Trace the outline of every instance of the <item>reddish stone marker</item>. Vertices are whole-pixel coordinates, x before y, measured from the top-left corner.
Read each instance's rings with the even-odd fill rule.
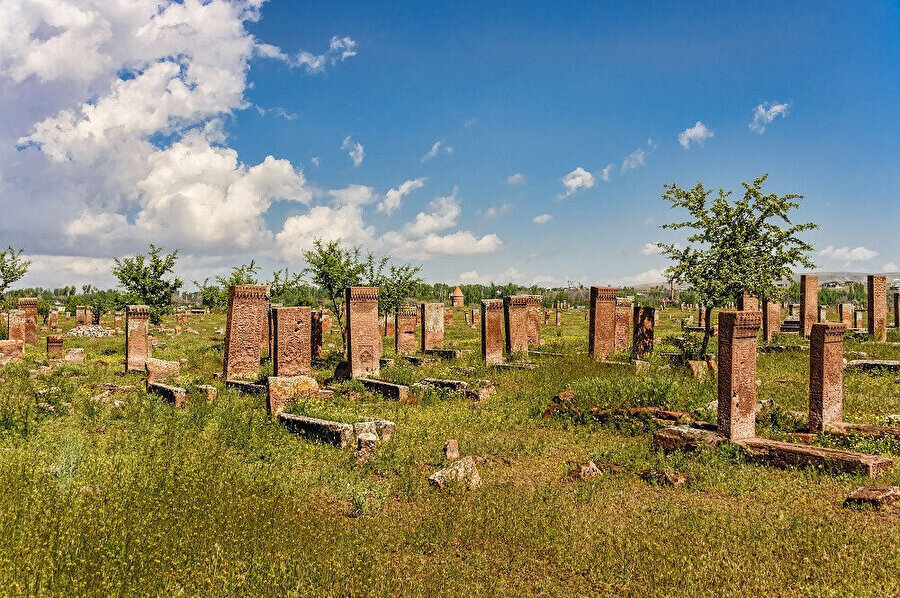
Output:
[[[816,322],[818,318],[818,276],[805,274],[801,275],[800,286],[800,333],[803,338],[808,338],[810,333],[812,324]]]
[[[395,319],[395,351],[402,354],[415,352],[417,346],[416,339],[417,317],[417,309],[413,306],[402,306],[396,310]]]
[[[867,275],[868,304],[868,333],[876,338],[874,339],[881,342],[886,341],[887,311],[887,289],[886,276],[882,275]]]
[[[526,302],[527,331],[528,347],[536,347],[541,345],[541,305],[543,298],[541,295],[528,295]]]
[[[115,312],[114,317],[114,329],[117,334],[121,329],[122,320],[122,316],[119,312]]]
[[[632,352],[635,358],[639,358],[653,351],[654,337],[655,311],[654,307],[641,306],[635,305],[633,309],[633,335]]]
[[[518,295],[504,297],[504,320],[506,339],[506,353],[511,354],[516,353],[527,354],[529,346],[527,325],[528,327],[526,309],[528,301],[528,296]]]
[[[51,308],[48,316],[48,320],[47,325],[49,330],[53,330],[58,328],[58,313],[59,311],[57,307]]]
[[[24,341],[26,345],[38,346],[38,313],[37,309],[38,299],[33,297],[28,298],[19,298],[18,303],[20,310],[24,311]]]
[[[86,316],[86,306],[76,306],[76,326],[82,326],[88,324]]]
[[[442,347],[444,343],[443,303],[422,303],[419,308],[420,312],[420,319],[422,323],[422,335],[420,341],[420,348],[422,352],[428,350]],[[473,310],[472,315],[472,323],[475,324],[475,313]]]
[[[150,308],[145,305],[128,305],[127,309],[126,322],[126,372],[145,372],[147,358],[151,357],[151,344],[148,336]]]
[[[559,304],[557,303],[555,310],[555,324],[558,328],[561,325]]]
[[[229,298],[226,328],[224,359],[224,376],[226,380],[245,377],[255,378],[259,376],[261,344],[263,323],[267,318],[267,295],[268,289],[266,285],[234,285],[229,288]]]
[[[843,392],[843,346],[845,327],[839,323],[817,323],[812,326],[810,340],[809,426],[811,432],[823,432],[828,424],[839,423],[843,420],[842,406]]]
[[[853,313],[854,309],[852,303],[843,303],[838,305],[838,316],[839,322],[843,324],[848,328],[852,327],[853,321]]]
[[[323,311],[313,311],[311,314],[311,358],[320,358],[323,344]]]
[[[64,357],[63,336],[59,335],[48,335],[46,339],[46,349],[48,358],[59,359]]]
[[[781,305],[779,301],[764,300],[763,305],[763,319],[762,323],[763,333],[763,338],[764,342],[769,343],[773,341],[775,334],[780,331],[781,319]]]
[[[893,295],[893,311],[894,327],[900,329],[900,292],[895,292]]]
[[[482,357],[487,365],[493,365],[503,363],[504,341],[503,343],[504,300],[492,299],[481,301],[481,341]]]
[[[24,310],[19,309],[9,310],[8,321],[8,339],[11,340],[25,341],[26,316]]]
[[[853,309],[853,328],[858,329],[863,329],[862,322],[863,318],[867,310],[861,309]]]
[[[698,327],[705,329],[706,325],[706,317],[705,306],[699,304],[698,311]]]
[[[744,292],[739,298],[738,296],[737,309],[741,311],[759,311],[760,309],[758,299],[748,293]]]
[[[756,342],[762,319],[761,313],[757,311],[723,311],[719,313],[718,370],[718,434],[736,440],[755,437],[756,373]]]
[[[351,376],[355,378],[370,375],[377,376],[380,368],[380,360],[382,353],[382,337],[380,333],[378,322],[378,303],[379,287],[351,287],[345,290],[345,299],[347,323],[347,350]]]
[[[261,318],[261,327],[259,341],[259,350],[261,355],[264,353],[270,357],[271,357],[270,351],[272,344],[270,318],[270,306],[268,302],[268,287],[266,287],[266,298],[263,312]]]
[[[615,349],[616,318],[616,301],[617,289],[613,287],[592,286],[590,290],[588,351],[590,356],[598,360],[606,359]]]
[[[273,376],[278,377],[311,376],[312,340],[312,313],[310,307],[275,307],[271,309],[272,317],[272,336],[273,342],[272,351]]]
[[[632,309],[632,304],[626,304],[618,305],[617,303],[615,310],[615,327],[614,350],[619,352],[628,350],[631,339],[631,335],[630,324],[633,316]]]

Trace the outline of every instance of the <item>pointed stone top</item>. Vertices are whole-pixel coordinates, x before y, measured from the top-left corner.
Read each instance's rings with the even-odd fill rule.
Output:
[[[452,295],[454,297],[463,297],[463,293],[458,285],[453,292]]]

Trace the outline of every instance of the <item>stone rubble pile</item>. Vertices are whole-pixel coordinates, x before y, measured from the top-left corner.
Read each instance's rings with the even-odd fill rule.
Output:
[[[99,325],[80,325],[67,332],[67,336],[96,338],[112,336],[112,334],[101,326]]]

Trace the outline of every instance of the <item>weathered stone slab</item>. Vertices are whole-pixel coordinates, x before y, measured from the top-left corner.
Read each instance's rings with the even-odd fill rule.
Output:
[[[803,274],[800,281],[800,333],[804,338],[808,337],[811,330],[812,324],[817,322],[818,318],[818,293],[819,287],[817,275]]]
[[[379,380],[366,378],[357,379],[364,385],[366,389],[372,392],[380,394],[390,400],[395,400],[402,401],[408,398],[409,386],[401,385]]]
[[[422,333],[420,341],[420,350],[424,352],[441,347],[444,343],[444,335],[443,304],[439,303],[422,303],[419,308],[420,310],[420,319],[422,323]]]
[[[653,444],[667,451],[691,451],[703,448],[715,448],[726,440],[714,431],[683,425],[678,425],[659,429],[653,433]]]
[[[450,465],[436,472],[427,478],[430,483],[438,488],[442,489],[453,483],[459,483],[467,489],[472,490],[482,487],[482,481],[476,467],[475,459],[471,456],[467,456],[455,461]]]
[[[481,301],[481,341],[482,357],[487,365],[495,365],[503,362],[504,357],[503,352],[503,319],[504,304],[502,300],[492,299]]]
[[[347,311],[347,351],[351,377],[356,378],[368,375],[378,375],[380,367],[379,360],[382,353],[382,337],[380,333],[378,322],[378,287],[351,287],[346,290],[345,303]]]
[[[633,324],[632,353],[635,358],[640,358],[653,351],[654,343],[654,329],[656,317],[656,311],[653,307],[634,305],[633,310]]]
[[[126,315],[126,372],[145,372],[145,365],[152,353],[152,346],[149,339],[149,323],[150,307],[145,305],[128,305]]]
[[[845,500],[843,504],[844,507],[869,507],[877,509],[900,502],[900,487],[892,486],[864,486],[853,491]]]
[[[62,359],[64,356],[64,337],[61,335],[48,335],[46,339],[46,349],[48,358],[57,359]]]
[[[157,382],[147,382],[147,392],[158,395],[174,404],[175,407],[181,408],[185,407],[187,394],[186,389]]]
[[[20,310],[24,312],[23,327],[24,337],[23,339],[26,345],[38,346],[38,313],[37,309],[38,299],[34,297],[18,298],[18,305]]]
[[[763,338],[764,342],[768,343],[772,342],[776,333],[780,331],[781,313],[781,305],[778,301],[764,300],[762,308],[763,318],[762,326],[763,330]]]
[[[395,312],[395,348],[398,353],[414,353],[417,347],[416,336],[418,310],[413,306],[402,306]]]
[[[180,376],[180,363],[176,361],[169,361],[153,358],[148,358],[145,363],[146,381],[149,383],[175,379]]]
[[[9,340],[0,340],[0,366],[2,366],[13,361],[21,361],[24,357],[24,341],[19,339],[11,339]]]
[[[893,372],[900,371],[900,361],[896,360],[883,360],[861,359],[859,360],[852,360],[847,363],[846,367],[850,369],[856,369],[864,371],[884,371]]]
[[[843,345],[845,326],[838,323],[817,323],[812,326],[810,336],[809,414],[809,424],[811,432],[819,432],[829,424],[841,422],[843,418],[842,408],[843,392]]]
[[[311,359],[317,359],[321,357],[323,342],[323,311],[313,311],[311,314]]]
[[[827,433],[842,436],[859,436],[871,438],[878,438],[891,437],[900,439],[900,427],[879,426],[873,425],[852,423],[837,421],[827,423],[822,430]]]
[[[467,382],[460,380],[425,378],[420,381],[421,384],[425,384],[440,388],[454,390],[460,390],[467,389],[469,386]]]
[[[429,349],[425,350],[425,354],[434,356],[443,359],[447,360],[459,358],[464,354],[464,350],[454,349]]]
[[[356,438],[352,424],[336,422],[282,412],[278,412],[277,416],[279,421],[291,432],[302,436],[310,440],[333,445],[342,448],[355,442]]]
[[[504,296],[504,317],[506,350],[507,354],[527,354],[529,349],[527,305],[529,300],[527,295]]]
[[[267,347],[268,341],[268,331],[263,329],[263,323],[268,321],[267,295],[269,288],[265,285],[232,285],[229,289],[229,303],[226,327],[224,366],[224,376],[226,380],[238,378],[254,378],[259,377],[261,345],[264,332]]]
[[[878,341],[882,342],[886,341],[887,317],[887,287],[886,276],[882,275],[867,275],[867,292],[868,304],[867,315],[868,333],[874,337]]]
[[[262,394],[267,392],[267,385],[238,379],[226,379],[225,384],[226,388],[230,388],[246,394]]]
[[[735,442],[745,449],[753,461],[766,465],[785,468],[794,467],[817,467],[855,475],[864,475],[873,478],[880,474],[893,470],[893,460],[883,457],[836,449],[783,442],[759,438],[745,438]]]
[[[288,377],[280,377],[272,376],[268,378],[267,410],[271,414],[279,413],[292,404],[297,398],[318,393],[318,384],[315,379],[308,376],[299,375]]]
[[[588,352],[591,357],[598,360],[606,359],[615,349],[616,321],[616,301],[617,289],[613,287],[592,286],[590,292]]]
[[[541,334],[541,304],[544,298],[540,295],[526,295],[526,329],[529,348],[542,345]]]
[[[312,348],[312,315],[311,308],[303,306],[297,307],[275,307],[271,308],[272,338],[272,352],[273,376],[280,377],[309,376],[311,372]]]
[[[757,311],[724,311],[719,313],[720,336],[718,346],[718,410],[717,421],[719,434],[731,439],[750,438],[755,437],[756,373],[756,341],[762,318],[761,313]]]

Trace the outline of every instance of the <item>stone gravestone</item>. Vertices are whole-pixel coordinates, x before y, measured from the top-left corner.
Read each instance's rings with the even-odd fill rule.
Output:
[[[827,307],[825,306],[819,306],[818,309],[818,322],[827,322]]]
[[[122,315],[120,312],[115,312],[114,315],[114,332],[119,333],[121,329]]]
[[[126,372],[145,372],[147,359],[151,357],[152,348],[148,337],[150,308],[145,305],[128,305],[126,315]]]
[[[895,292],[893,295],[893,307],[894,327],[900,329],[900,292]]]
[[[81,326],[89,324],[86,317],[86,306],[76,306],[76,326]]]
[[[738,297],[737,309],[741,311],[759,311],[759,302],[757,298],[746,292],[745,291],[742,295]]]
[[[853,328],[858,329],[863,329],[862,322],[866,313],[866,310],[857,308],[853,310]]]
[[[481,341],[482,357],[487,365],[493,365],[502,363],[504,346],[503,337],[504,301],[499,299],[491,299],[481,301]]]
[[[416,347],[417,309],[413,306],[402,306],[397,309],[395,316],[395,349],[397,353],[403,354],[416,352]]]
[[[527,354],[529,344],[528,340],[527,319],[526,306],[527,308],[528,297],[521,295],[504,297],[504,320],[506,339],[506,352],[509,354]]]
[[[347,323],[347,350],[351,376],[355,378],[370,375],[378,376],[380,367],[380,360],[382,352],[382,337],[379,330],[378,321],[378,299],[379,291],[378,287],[351,287],[345,290],[345,299]]]
[[[527,333],[528,343],[530,347],[536,347],[541,345],[541,305],[543,298],[541,295],[528,295],[526,303]]]
[[[229,297],[225,338],[224,367],[223,375],[226,380],[240,378],[258,378],[260,371],[261,342],[263,331],[263,323],[267,318],[267,295],[268,289],[266,285],[232,285],[229,289]]]
[[[701,304],[698,308],[698,327],[705,329],[706,325],[706,318],[705,307]]]
[[[421,312],[420,318],[422,322],[422,333],[420,343],[421,352],[428,350],[442,347],[444,343],[443,303],[422,303],[419,308]],[[474,312],[472,320],[474,324]]]
[[[763,305],[763,320],[762,322],[764,342],[769,343],[773,341],[775,334],[780,331],[781,319],[781,302],[769,300],[764,300]]]
[[[886,276],[882,275],[867,275],[868,307],[868,333],[876,338],[874,339],[883,343],[887,340],[886,332],[887,320],[887,289]]]
[[[853,324],[853,305],[850,303],[841,303],[838,307],[838,316],[840,323],[844,324],[849,329]]]
[[[755,437],[756,375],[756,344],[762,318],[761,313],[757,311],[724,311],[719,313],[718,368],[718,433],[723,436],[735,440]]]
[[[590,356],[598,360],[606,359],[614,350],[616,321],[616,301],[617,289],[613,287],[592,286],[590,290],[588,350]]]
[[[800,282],[800,335],[804,338],[808,338],[810,333],[812,324],[816,322],[818,317],[818,275],[802,274]]]
[[[323,344],[323,312],[318,310],[311,312],[311,358],[320,358]]]
[[[48,358],[53,359],[61,359],[65,355],[63,343],[63,336],[59,335],[48,335],[46,339],[46,349]]]
[[[615,312],[615,326],[614,351],[628,351],[631,338],[631,333],[630,326],[633,313],[633,303],[624,301],[620,303],[617,301]]]
[[[310,307],[299,306],[297,307],[275,307],[271,309],[272,317],[272,336],[273,340],[272,353],[273,376],[278,377],[311,376],[312,342],[312,312]]]
[[[9,340],[15,340],[22,341],[24,345],[26,330],[25,332],[26,325],[25,321],[26,317],[24,310],[19,309],[9,310],[8,323],[8,330],[7,335]]]
[[[18,303],[20,310],[24,312],[24,341],[26,345],[38,346],[38,313],[37,309],[38,299],[33,297],[28,298],[19,298]]]
[[[633,333],[632,352],[635,358],[640,358],[653,351],[654,339],[654,328],[656,311],[653,307],[634,305],[633,310]]]
[[[444,313],[444,322],[445,326],[452,326],[454,319],[454,313],[452,309],[446,309]]]
[[[49,313],[48,320],[48,329],[51,330],[58,328],[58,317],[59,309],[56,307],[52,307]]]
[[[818,323],[813,325],[810,337],[810,374],[809,397],[809,424],[811,432],[823,432],[827,424],[843,422],[842,404],[843,396],[843,341],[845,326],[841,323]]]
[[[559,304],[557,303],[555,310],[555,324],[558,328],[561,325]]]

